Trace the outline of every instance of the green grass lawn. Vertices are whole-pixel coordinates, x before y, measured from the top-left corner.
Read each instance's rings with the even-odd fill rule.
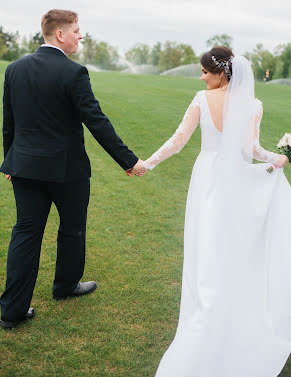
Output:
[[[92,165],[91,196],[88,215],[87,242],[87,259],[84,280],[97,280],[99,287],[96,292],[86,297],[64,302],[54,302],[51,292],[56,255],[56,241],[58,222],[56,209],[52,208],[44,236],[39,274],[32,304],[38,312],[34,320],[8,332],[0,331],[0,376],[13,377],[138,377],[153,376],[161,357],[173,338],[178,320],[183,254],[183,227],[186,196],[192,168],[200,149],[200,132],[198,128],[183,151],[165,162],[142,178],[129,178],[86,131],[86,146]],[[142,160],[148,157],[174,132],[196,91],[204,88],[202,81],[187,78],[125,75],[116,73],[91,73],[92,87],[101,104],[102,109],[109,117],[122,139]],[[272,151],[284,132],[291,132],[291,87],[258,84],[256,94],[264,102],[264,114],[261,131],[261,144]],[[0,292],[4,290],[7,249],[9,243],[11,230],[15,222],[15,207],[11,184],[0,176],[1,203],[0,208]],[[0,98],[2,93],[5,63],[0,63]],[[291,376],[291,363],[285,367],[282,377]],[[284,170],[291,182],[291,164]],[[2,124],[2,103],[0,119]]]

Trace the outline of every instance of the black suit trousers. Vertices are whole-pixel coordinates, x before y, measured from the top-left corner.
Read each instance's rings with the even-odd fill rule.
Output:
[[[0,299],[2,320],[10,321],[23,319],[29,309],[38,272],[41,244],[45,227],[52,203],[56,205],[59,214],[60,220],[57,242],[57,256],[55,276],[53,287],[53,296],[66,296],[72,292],[83,275],[85,262],[85,245],[87,210],[90,191],[90,179],[87,178],[79,181],[60,183],[42,181],[12,177],[13,186],[17,210],[17,222],[12,231],[12,236],[8,252],[6,289]]]

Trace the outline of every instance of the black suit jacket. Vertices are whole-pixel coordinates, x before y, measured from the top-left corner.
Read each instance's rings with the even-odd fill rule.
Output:
[[[83,123],[87,126],[94,137],[121,167],[126,170],[132,167],[138,159],[119,138],[109,120],[102,112],[98,102],[93,94],[87,69],[69,59],[59,50],[49,47],[41,47],[34,53],[24,57],[10,64],[7,68],[5,75],[3,103],[3,131],[4,161],[1,167],[0,171],[13,176],[47,181],[62,182],[90,177],[91,173],[90,163],[85,150]]]

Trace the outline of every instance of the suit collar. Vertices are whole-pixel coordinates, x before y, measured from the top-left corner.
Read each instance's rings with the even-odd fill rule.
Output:
[[[51,47],[43,46],[45,47],[39,47],[37,51],[35,52],[38,53],[47,53],[51,54],[58,55],[66,57],[66,56],[63,52],[58,49]]]
[[[64,51],[60,47],[50,44],[45,43],[40,46],[42,47],[49,47],[54,48],[61,51],[61,53],[62,51],[64,55],[66,55]]]

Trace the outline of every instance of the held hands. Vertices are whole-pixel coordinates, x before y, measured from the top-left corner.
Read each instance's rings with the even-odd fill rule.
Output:
[[[143,161],[139,159],[137,163],[130,169],[126,170],[126,174],[129,176],[133,176],[133,174],[137,176],[143,176],[147,171],[143,164]]]

